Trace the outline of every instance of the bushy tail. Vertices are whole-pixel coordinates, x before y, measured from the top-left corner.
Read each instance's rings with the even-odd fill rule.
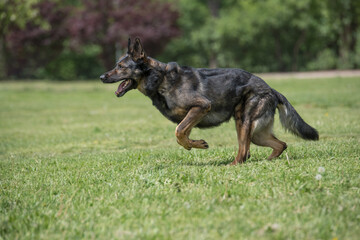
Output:
[[[291,132],[296,135],[306,140],[319,140],[319,136],[317,130],[312,127],[305,122],[296,111],[294,108],[284,96],[278,92],[274,90],[275,93],[279,101],[279,103],[277,107],[279,111],[280,119],[280,121],[283,127]]]

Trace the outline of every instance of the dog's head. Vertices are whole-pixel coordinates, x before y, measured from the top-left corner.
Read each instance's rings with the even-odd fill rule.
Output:
[[[139,38],[135,38],[135,43],[131,46],[131,39],[129,39],[128,44],[128,49],[127,53],[120,58],[115,67],[115,68],[107,72],[100,76],[100,78],[103,83],[111,83],[120,82],[120,83],[115,93],[117,97],[120,97],[130,90],[135,89],[143,82],[145,77],[148,70],[148,60]]]

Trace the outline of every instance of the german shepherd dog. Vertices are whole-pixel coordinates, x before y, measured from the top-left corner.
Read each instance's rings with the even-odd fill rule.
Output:
[[[132,45],[129,38],[127,53],[119,59],[114,69],[103,74],[99,77],[103,83],[120,83],[115,93],[117,97],[121,97],[130,90],[137,89],[152,100],[153,105],[168,119],[178,124],[175,131],[177,142],[186,149],[196,148],[205,149],[209,147],[205,140],[191,140],[189,136],[193,127],[206,128],[217,126],[234,116],[239,147],[238,153],[231,165],[245,162],[250,155],[250,142],[260,146],[270,147],[274,150],[268,158],[269,160],[280,156],[287,147],[286,143],[277,139],[272,132],[275,110],[279,109],[280,120],[284,128],[296,135],[307,140],[318,140],[319,136],[317,131],[303,120],[285,97],[267,84],[260,78],[250,73],[240,69],[230,69],[220,68],[216,69],[196,68],[181,66],[174,62],[164,63],[147,56],[138,37]]]

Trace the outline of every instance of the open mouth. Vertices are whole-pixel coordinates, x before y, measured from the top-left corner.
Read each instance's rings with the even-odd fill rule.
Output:
[[[120,83],[116,91],[115,90],[115,95],[118,97],[122,97],[126,92],[134,88],[135,83],[134,82],[132,79],[126,79]]]

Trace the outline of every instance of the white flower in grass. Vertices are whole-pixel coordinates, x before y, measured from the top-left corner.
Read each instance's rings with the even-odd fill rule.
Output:
[[[319,173],[324,173],[325,172],[325,168],[323,167],[319,167],[318,170]]]
[[[270,227],[272,231],[276,231],[280,229],[280,225],[277,223],[273,223],[275,224],[271,224]]]
[[[167,185],[171,184],[171,179],[165,179],[164,184]]]
[[[321,180],[322,179],[322,175],[321,174],[317,174],[315,177],[316,180]]]

